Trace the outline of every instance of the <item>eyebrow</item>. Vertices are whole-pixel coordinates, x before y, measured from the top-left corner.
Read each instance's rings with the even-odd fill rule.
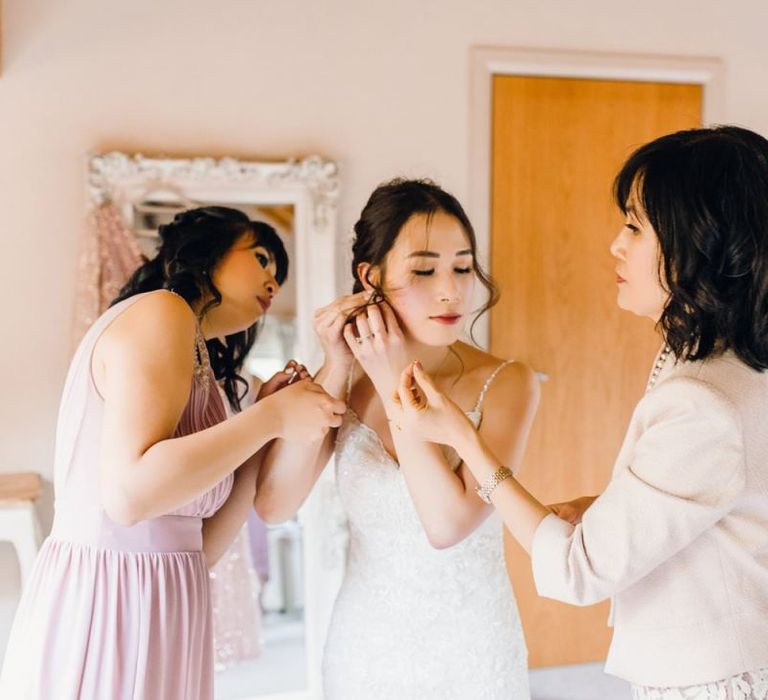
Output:
[[[412,253],[407,256],[408,258],[419,257],[433,258],[437,258],[441,257],[440,254],[433,251],[422,250],[420,251],[416,251]],[[472,249],[465,249],[463,250],[457,251],[456,256],[472,255]]]

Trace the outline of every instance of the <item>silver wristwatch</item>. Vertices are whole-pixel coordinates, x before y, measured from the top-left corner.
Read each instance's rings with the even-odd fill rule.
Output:
[[[476,492],[481,499],[486,503],[491,504],[490,497],[497,486],[506,479],[513,476],[512,472],[507,467],[501,466],[494,474],[487,479],[485,483],[476,487]]]

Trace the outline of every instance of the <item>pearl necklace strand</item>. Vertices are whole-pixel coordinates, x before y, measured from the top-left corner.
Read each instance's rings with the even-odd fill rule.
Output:
[[[655,385],[659,375],[664,367],[668,358],[672,351],[669,345],[666,343],[656,361],[646,388],[646,393],[652,389]]]

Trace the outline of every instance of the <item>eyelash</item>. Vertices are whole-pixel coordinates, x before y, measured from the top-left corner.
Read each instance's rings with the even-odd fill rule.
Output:
[[[634,233],[639,233],[640,231],[639,227],[636,226],[630,223],[626,223],[625,225],[628,229]]]
[[[256,253],[255,256],[260,265],[264,268],[267,268],[269,262],[268,258],[264,255],[260,253]]]
[[[414,270],[413,273],[418,276],[429,276],[433,275],[435,271],[433,268],[429,270]],[[468,274],[472,272],[472,268],[454,268],[454,271],[459,274]]]

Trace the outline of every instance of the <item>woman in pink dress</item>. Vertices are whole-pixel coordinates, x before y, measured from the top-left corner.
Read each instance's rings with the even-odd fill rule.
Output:
[[[203,700],[213,697],[212,625],[207,571],[235,537],[253,503],[259,450],[274,437],[303,441],[315,439],[340,423],[345,407],[308,379],[287,385],[287,375],[270,382],[271,394],[240,412],[241,380],[236,371],[255,337],[257,320],[265,314],[287,271],[287,258],[273,229],[229,208],[209,207],[182,212],[160,231],[162,241],[157,258],[139,267],[111,307],[95,322],[76,351],[66,382],[58,421],[54,475],[56,497],[54,524],[20,602],[0,676],[0,697],[15,699]],[[224,404],[215,386],[218,380],[237,415],[225,420]]]

